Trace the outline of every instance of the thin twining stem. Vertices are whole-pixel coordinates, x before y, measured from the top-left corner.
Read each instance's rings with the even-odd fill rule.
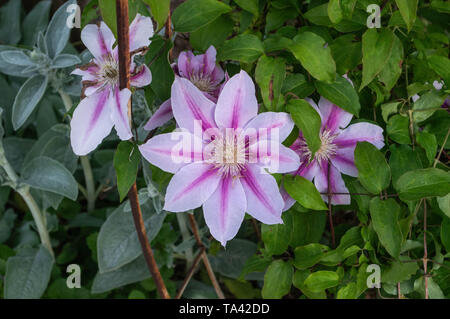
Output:
[[[199,252],[195,258],[189,271],[187,275],[177,293],[175,297],[175,299],[180,299],[184,292],[188,284],[192,278],[200,262],[205,251],[205,247],[201,247]]]
[[[367,193],[354,193],[336,192],[330,192],[332,193],[324,192],[319,193],[322,195],[349,195],[366,196],[376,197],[380,195],[378,195]],[[396,194],[386,194],[385,197],[397,197],[400,195]]]
[[[207,256],[206,250],[204,250],[202,254],[202,258],[209,277],[219,299],[225,299],[225,297],[221,289],[217,279]],[[191,227],[198,246],[201,248],[205,247],[204,246],[202,242],[200,237],[199,232],[195,218],[193,214],[188,214]]]
[[[134,222],[137,233],[146,262],[153,279],[157,288],[158,293],[162,299],[170,299],[170,296],[165,285],[157,264],[149,241],[147,236],[137,192],[137,186],[134,182],[128,194]],[[129,25],[128,2],[127,0],[116,0],[118,41],[119,63],[119,85],[120,89],[130,88],[130,61],[129,38]],[[131,126],[132,124],[132,105],[130,100],[128,107],[128,114]]]

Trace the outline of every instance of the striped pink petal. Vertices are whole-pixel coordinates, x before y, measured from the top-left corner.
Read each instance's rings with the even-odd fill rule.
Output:
[[[221,179],[221,177],[212,165],[200,162],[196,162],[183,167],[174,175],[169,184],[166,192],[164,210],[175,212],[181,212],[196,208],[202,205],[214,192],[217,188]]]
[[[249,159],[250,163],[257,163],[259,166],[267,168],[270,173],[289,173],[297,170],[300,165],[300,159],[296,152],[289,148],[281,144],[277,141],[265,140],[261,140],[249,146]]]
[[[247,202],[244,190],[239,180],[231,177],[227,177],[221,180],[216,190],[211,196],[203,205],[204,217],[206,222],[213,237],[221,243],[225,247],[227,241],[228,241],[235,237],[244,219]]]
[[[130,77],[130,83],[132,87],[142,87],[146,86],[150,84],[152,80],[152,76],[151,72],[147,66],[146,65],[142,65],[137,73]]]
[[[190,132],[194,133],[194,128],[198,123],[203,130],[216,127],[213,114],[214,114],[214,103],[207,98],[196,86],[186,79],[180,77],[176,77],[171,90],[172,94],[171,96],[172,110],[177,123],[180,127],[188,129]]]
[[[347,205],[351,202],[350,195],[342,195],[349,193],[347,188],[343,180],[340,172],[332,165],[328,168],[328,162],[324,160],[319,165],[319,170],[317,174],[314,179],[314,183],[317,189],[321,193],[328,193],[328,170],[330,173],[330,179],[329,177],[330,185],[330,189],[331,193],[342,193],[344,194],[332,195],[331,198],[331,204],[336,205]],[[321,195],[324,201],[328,202],[328,195]]]
[[[176,173],[181,168],[191,163],[202,160],[202,140],[199,138],[188,132],[173,132],[171,133],[158,135],[152,138],[139,147],[141,153],[146,160],[165,171],[172,173]]]
[[[219,96],[215,112],[215,118],[217,125],[221,128],[242,128],[253,118],[257,115],[258,110],[258,106],[255,94],[255,87],[253,82],[249,75],[243,70],[238,74],[234,75],[225,85]]]
[[[169,99],[162,103],[158,109],[151,117],[144,127],[145,130],[150,131],[159,127],[163,125],[173,118],[173,113],[172,111],[171,100]]]
[[[115,42],[115,38],[112,32],[104,22],[101,22],[99,26],[92,24],[90,24],[83,28],[81,35],[81,39],[82,41],[95,58],[101,60],[104,55],[112,54],[112,47]]]
[[[114,124],[111,118],[110,111],[108,107],[108,99],[110,94],[109,90],[104,90],[83,99],[74,111],[72,119],[70,123],[71,128],[70,137],[72,148],[75,154],[81,156],[85,155],[94,150],[110,132]]]
[[[333,133],[340,129],[345,128],[350,122],[353,116],[352,114],[345,111],[331,102],[326,99],[321,97],[319,101],[319,108],[322,119],[322,129],[327,129]]]
[[[285,204],[281,195],[275,178],[269,174],[265,173],[265,170],[256,165],[247,165],[245,170],[241,172],[242,176],[240,180],[245,192],[247,200],[247,213],[265,224],[276,224],[283,223],[281,218],[282,210]]]
[[[149,46],[150,42],[150,38],[153,37],[154,32],[153,29],[153,24],[150,17],[145,17],[139,14],[138,13],[129,28],[130,51],[136,50],[140,48]]]
[[[108,103],[111,114],[111,118],[114,123],[115,129],[118,135],[121,140],[128,140],[133,136],[131,131],[130,122],[128,114],[128,104],[130,100],[131,96],[131,91],[128,89],[119,90],[117,86],[112,92],[109,97]]]
[[[258,139],[274,140],[279,142],[283,142],[290,134],[294,126],[294,123],[291,118],[289,114],[282,112],[278,113],[274,112],[265,112],[259,114],[255,117],[245,126],[245,130],[248,131],[252,130],[256,131]]]

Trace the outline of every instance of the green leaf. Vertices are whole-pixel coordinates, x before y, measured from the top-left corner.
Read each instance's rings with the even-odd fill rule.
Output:
[[[328,4],[328,15],[332,23],[339,23],[343,18],[343,13],[340,4],[340,0],[330,0]]]
[[[170,98],[171,91],[171,87],[174,80],[174,74],[173,70],[170,65],[168,56],[169,52],[172,46],[172,42],[164,40],[163,38],[158,36],[154,38],[149,47],[149,51],[146,56],[146,62],[147,64],[151,63],[150,69],[153,74],[158,74],[158,81],[152,81],[150,85],[151,88],[162,102]]]
[[[450,252],[450,218],[444,218],[442,223],[441,226],[441,234],[440,232],[441,241],[447,252]]]
[[[368,30],[363,34],[362,41],[363,63],[363,73],[362,82],[360,87],[360,91],[372,81],[383,69],[387,63],[391,54],[392,48],[394,44],[394,34],[388,29],[383,29],[379,32],[374,28]]]
[[[323,290],[337,286],[339,282],[339,277],[337,273],[332,271],[319,271],[311,273],[306,279],[304,283],[307,288],[312,291],[315,292]]]
[[[321,259],[324,253],[327,249],[327,247],[323,245],[315,243],[312,243],[305,246],[296,247],[294,251],[295,257],[294,262],[294,266],[299,269],[306,269],[311,267],[318,263]]]
[[[190,44],[196,49],[200,51],[205,51],[212,45],[217,48],[223,44],[224,42],[232,32],[233,28],[233,20],[227,15],[220,15],[217,19],[193,32],[190,33]]]
[[[21,32],[20,20],[21,15],[22,1],[20,0],[10,0],[4,5],[0,8],[0,43],[4,43],[13,45],[18,43],[22,37]]]
[[[49,23],[45,36],[45,40],[48,52],[49,57],[53,59],[60,53],[61,53],[66,46],[70,36],[71,29],[67,25],[67,20],[71,12],[67,12],[68,5],[76,4],[76,0],[69,0],[62,5],[55,13]]]
[[[359,101],[359,97],[352,84],[346,79],[342,77],[338,77],[334,83],[327,83],[319,81],[315,81],[315,85],[319,94],[351,114],[358,116],[361,106]]]
[[[370,192],[374,194],[378,194],[383,190],[389,186],[391,175],[390,169],[383,154],[372,144],[368,142],[358,142],[354,152],[355,164],[358,170],[358,178],[362,185]]]
[[[23,43],[27,45],[32,46],[36,43],[39,32],[44,32],[48,24],[49,14],[52,2],[49,0],[44,0],[46,1],[41,1],[33,7],[33,8],[30,12],[25,18],[23,22],[22,29],[24,33],[23,36]]]
[[[42,98],[46,90],[48,81],[47,77],[43,75],[35,75],[27,80],[22,86],[17,94],[13,104],[12,115],[12,121],[14,129],[17,130],[23,125],[34,110],[37,105]]]
[[[315,89],[313,84],[307,81],[304,75],[299,73],[294,73],[296,74],[291,74],[287,75],[283,85],[282,92],[284,95],[290,92],[294,94],[301,99],[305,98],[313,93]]]
[[[357,288],[357,284],[354,282],[350,282],[345,286],[338,290],[337,294],[336,299],[356,299]]]
[[[344,74],[351,70],[352,70],[360,64],[362,59],[362,45],[360,41],[356,43],[355,35],[351,34],[346,34],[335,39],[330,46],[331,52],[336,64],[337,72],[340,74]]]
[[[257,36],[250,34],[241,34],[231,39],[226,41],[220,49],[218,53],[218,61],[230,60],[234,60],[239,61],[245,63],[251,63],[257,60],[264,52],[264,48],[261,41]]]
[[[387,269],[382,271],[382,275],[381,280],[384,283],[396,284],[403,281],[410,279],[419,269],[417,262],[413,262],[409,257],[401,257],[399,261],[393,261]]]
[[[318,35],[311,32],[307,31],[301,33],[294,38],[289,48],[292,53],[307,71],[315,78],[321,81],[328,82],[333,82],[336,77],[336,66],[331,53],[331,49],[326,45],[325,40]]]
[[[133,283],[145,280],[151,276],[147,265],[145,259],[142,254],[141,256],[135,259],[131,262],[117,269],[105,272],[98,272],[95,277],[92,285],[91,292],[94,294],[99,294]]]
[[[261,91],[261,95],[263,99],[264,103],[268,111],[276,111],[277,108],[282,86],[286,75],[286,66],[284,60],[280,58],[275,58],[264,55],[259,58],[255,71],[255,79]]]
[[[302,132],[311,153],[312,158],[321,145],[321,141],[319,135],[321,127],[321,119],[318,113],[307,101],[298,99],[294,99],[289,101],[287,108],[297,126]]]
[[[407,172],[400,177],[397,183],[399,192],[400,199],[405,200],[416,200],[427,197],[442,196],[447,195],[450,191],[450,173],[436,168],[427,168],[425,169],[419,169]]]
[[[388,119],[386,130],[388,135],[391,139],[400,144],[411,144],[411,140],[409,132],[409,118],[399,115],[395,115]]]
[[[134,260],[143,253],[137,235],[129,202],[125,202],[110,214],[105,222],[101,227],[97,242],[98,258],[99,269],[101,273],[109,272],[118,269]],[[142,212],[144,225],[147,231],[147,236],[149,241],[153,240],[156,236],[161,228],[166,215],[165,213],[157,213],[150,199],[142,194],[138,197],[142,208]]]
[[[422,164],[419,155],[418,150],[413,151],[411,147],[407,145],[398,145],[392,144],[390,148],[391,155],[389,161],[390,169],[391,167],[392,179],[394,188],[398,190],[398,180],[400,176],[409,171],[422,168]]]
[[[315,187],[313,183],[306,179],[301,176],[295,176],[295,177],[286,174],[283,184],[285,188],[289,195],[297,201],[304,207],[309,209],[318,210],[327,210],[327,207],[324,202],[320,194]]]
[[[416,16],[418,4],[418,0],[395,0],[396,3],[405,22],[407,26],[408,32],[411,31],[412,27],[413,26],[416,19]]]
[[[438,197],[437,200],[439,207],[445,215],[446,214],[450,219],[450,193],[442,197]]]
[[[264,244],[266,252],[271,255],[280,255],[286,251],[288,247],[289,243],[291,239],[292,227],[292,219],[291,215],[283,214],[282,218],[284,222],[283,224],[268,225],[264,224],[261,225],[261,234]]]
[[[140,153],[136,145],[129,141],[122,141],[118,146],[114,158],[114,167],[116,172],[117,178],[117,186],[121,201],[126,197],[131,187],[134,183],[136,179],[138,168],[139,163],[141,158]]]
[[[389,58],[386,63],[385,67],[379,72],[378,77],[380,81],[384,83],[386,91],[390,91],[394,87],[400,76],[402,72],[402,65],[404,57],[403,47],[402,43],[398,37],[394,35],[393,38],[393,43],[391,53]]]
[[[23,169],[21,177],[22,182],[34,188],[47,191],[67,197],[73,200],[76,200],[78,196],[78,184],[72,175],[70,171],[59,162],[51,158],[43,156],[39,156],[30,161]]]
[[[317,291],[312,291],[307,288],[304,283],[306,278],[310,275],[310,271],[308,270],[296,270],[294,275],[293,278],[293,284],[296,288],[300,289],[302,293],[306,296],[311,299],[326,299],[327,297],[325,290]]]
[[[259,15],[259,0],[235,0],[234,2],[240,7],[245,10],[251,13],[256,17],[260,16]]]
[[[434,134],[429,133],[425,131],[421,131],[423,132],[418,132],[416,135],[416,141],[421,147],[425,149],[426,155],[428,159],[430,164],[432,164],[436,155],[437,151],[437,147],[438,147],[436,138]]]
[[[391,103],[382,104],[381,107],[382,115],[383,119],[387,124],[390,115],[395,114],[397,113],[399,102],[389,102]]]
[[[373,227],[378,236],[379,240],[389,254],[395,258],[398,258],[401,249],[403,238],[398,220],[401,209],[400,205],[393,199],[382,200],[375,196],[370,203],[370,213],[372,220]]]
[[[47,287],[52,269],[54,261],[53,257],[45,247],[41,245],[38,250],[31,250],[27,249],[8,259],[6,267],[6,274],[4,280],[4,291],[5,299],[36,299],[41,297]]]
[[[151,12],[153,17],[157,23],[158,27],[158,30],[162,28],[167,20],[170,8],[170,0],[144,0],[144,2],[148,4],[150,6]]]
[[[450,86],[450,60],[447,58],[449,57],[441,56],[434,55],[427,58],[428,62],[428,64],[437,74],[443,78],[445,82],[448,87]]]
[[[187,0],[177,7],[173,13],[172,20],[174,26],[174,30],[178,32],[190,32],[195,31],[213,21],[221,15],[231,11],[231,7],[224,3],[217,0]]]
[[[292,234],[290,246],[294,247],[306,245],[312,243],[318,243],[322,237],[325,228],[327,217],[326,212],[314,211],[299,211],[291,210],[290,212],[292,216]],[[283,213],[285,214],[289,212]]]
[[[117,38],[117,20],[116,5],[116,1],[110,0],[98,0],[98,3],[103,20]]]
[[[291,286],[292,282],[293,270],[291,263],[280,260],[276,260],[271,263],[266,272],[264,276],[264,285],[262,289],[262,294],[263,298],[268,299],[279,299],[285,295],[289,293]]]
[[[414,122],[421,122],[427,119],[432,116],[436,109],[440,108],[445,101],[448,95],[440,94],[436,90],[429,92],[422,95],[419,99],[414,102],[413,107],[413,116]],[[429,111],[426,109],[433,109]]]
[[[434,281],[432,277],[428,277],[428,291],[429,295],[428,295],[430,299],[445,299],[445,296],[438,284]],[[422,295],[422,297],[425,297],[425,280],[423,276],[422,276],[415,280],[414,285],[414,290]]]

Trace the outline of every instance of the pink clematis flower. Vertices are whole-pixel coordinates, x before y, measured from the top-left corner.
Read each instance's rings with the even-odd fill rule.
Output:
[[[351,200],[349,195],[343,195],[349,192],[342,178],[341,173],[355,177],[359,174],[354,162],[354,152],[357,142],[368,141],[380,149],[384,146],[383,129],[376,125],[363,122],[356,123],[348,126],[353,116],[336,105],[321,96],[317,107],[313,100],[307,99],[321,117],[321,128],[320,133],[321,145],[318,151],[314,155],[313,159],[301,131],[297,140],[289,147],[298,153],[302,163],[293,174],[302,176],[311,181],[314,179],[314,183],[317,189],[320,193],[324,193],[328,192],[328,167],[330,162],[329,172],[330,174],[330,188],[332,193],[344,193],[337,195],[331,195],[331,204],[336,205],[349,205]],[[286,203],[284,210],[288,209],[296,202],[287,193],[283,188],[282,193]],[[327,202],[329,197],[322,194],[322,198]]]
[[[105,23],[101,22],[100,26],[91,24],[86,26],[81,33],[81,39],[94,57],[88,65],[76,69],[71,73],[82,76],[82,83],[85,88],[84,92],[85,96],[75,110],[71,122],[71,143],[74,153],[81,156],[87,154],[95,149],[110,132],[114,125],[120,140],[127,140],[131,138],[132,134],[128,117],[128,102],[131,96],[131,91],[127,89],[119,90],[119,72],[118,49],[113,47],[116,40],[112,32]],[[140,50],[147,47],[152,42],[148,39],[153,36],[153,27],[151,19],[138,14],[130,26],[130,51],[139,54]],[[132,87],[142,87],[150,84],[152,78],[150,70],[144,65],[137,67],[133,61],[130,67],[131,75],[130,82]]]
[[[253,81],[244,70],[227,81],[216,104],[205,96],[193,83],[184,78],[176,77],[172,89],[171,97],[174,117],[177,123],[184,131],[158,135],[139,147],[142,155],[151,163],[170,173],[175,173],[167,188],[164,209],[173,212],[181,212],[203,206],[204,217],[212,235],[224,245],[237,234],[246,212],[265,224],[273,224],[282,223],[281,215],[284,203],[275,178],[266,172],[266,167],[272,173],[282,173],[291,172],[299,166],[299,158],[295,152],[280,143],[289,136],[294,124],[288,114],[270,112],[257,114],[258,108]],[[180,134],[184,136],[183,148],[181,151],[179,139]]]
[[[216,50],[214,46],[210,46],[205,54],[195,55],[190,51],[180,53],[178,60],[178,64],[173,64],[172,66],[176,75],[189,80],[208,98],[212,101],[216,103],[221,87],[221,82],[223,81],[225,74],[221,67],[216,64]],[[144,129],[150,131],[161,126],[173,118],[172,108],[170,99],[169,99],[162,103],[158,110],[155,112],[145,126]]]

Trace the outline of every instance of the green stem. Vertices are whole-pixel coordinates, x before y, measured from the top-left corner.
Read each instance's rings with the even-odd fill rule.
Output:
[[[86,184],[86,188],[87,210],[91,211],[95,209],[96,193],[95,188],[95,184],[94,180],[91,166],[89,160],[87,156],[81,156],[80,159],[85,179]],[[72,108],[73,103],[69,95],[59,88],[58,92],[64,104],[65,108],[67,112]]]
[[[87,208],[88,212],[89,212],[95,209],[96,194],[95,185],[92,169],[91,164],[90,166],[89,158],[86,156],[82,156],[81,155],[80,160],[83,170],[84,176],[86,184],[86,190]]]
[[[45,220],[44,216],[32,195],[31,195],[29,186],[22,186],[18,184],[19,178],[7,159],[4,153],[3,145],[0,143],[0,165],[2,166],[11,182],[12,188],[18,192],[21,196],[29,208],[35,222],[42,243],[54,257],[54,253],[52,248],[49,234],[47,229]]]

